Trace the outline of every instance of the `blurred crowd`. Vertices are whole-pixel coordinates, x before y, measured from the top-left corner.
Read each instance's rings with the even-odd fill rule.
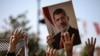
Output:
[[[19,46],[19,47],[26,46],[28,41],[28,37],[26,33],[22,30],[21,29],[17,29],[13,31],[12,32],[10,36],[10,40],[7,54],[5,55],[10,56],[25,56],[25,54],[23,54],[23,52],[24,48],[19,49],[17,53],[16,52],[16,47],[17,49],[16,45],[19,43],[20,43]],[[65,56],[72,56],[73,55],[72,51],[73,53],[73,41],[75,34],[73,33],[71,37],[68,32],[64,32],[61,37],[61,40],[63,44],[63,47],[65,54],[66,52]],[[84,43],[86,44],[86,48],[88,56],[94,56],[94,51],[96,42],[96,38],[90,37],[92,38],[90,38]],[[49,47],[48,48],[46,52],[45,51],[45,56],[58,56],[57,51],[57,49],[54,49],[52,46],[52,42],[54,41],[53,37],[49,35],[48,37],[47,35],[47,42]],[[23,39],[24,41],[25,42],[22,41]],[[24,43],[21,43],[22,42]]]

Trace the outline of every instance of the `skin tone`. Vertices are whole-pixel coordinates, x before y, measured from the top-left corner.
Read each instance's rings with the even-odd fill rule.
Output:
[[[22,32],[22,30],[15,29],[17,30],[13,31],[10,37],[9,47],[8,48],[8,52],[13,53],[15,53],[16,47],[17,44],[20,39],[22,39],[22,37],[23,35],[25,39],[26,36],[24,32]]]
[[[87,48],[87,52],[88,56],[94,56],[94,51],[96,42],[96,38],[93,39],[93,36],[90,40],[89,37],[87,42],[85,42]]]
[[[48,37],[47,35],[47,42],[50,47],[52,47],[52,43],[55,41],[53,37],[49,35]]]
[[[66,51],[67,55],[68,56],[72,56],[73,45],[74,35],[75,34],[72,34],[71,38],[68,32],[66,32],[62,35],[61,40],[62,41],[64,46],[64,50]]]
[[[46,51],[46,56],[56,56],[57,51],[55,50],[57,49],[48,48],[47,53]]]
[[[68,28],[69,20],[67,16],[62,13],[58,13],[60,14],[55,14],[54,17],[55,19],[54,20],[57,27],[61,32],[67,29]]]
[[[67,53],[67,56],[72,56],[72,50],[73,50],[73,40],[74,40],[74,34],[72,34],[72,36],[70,37],[70,36],[68,32],[66,32],[62,34],[61,41],[63,44],[64,45],[64,49],[66,52]],[[49,42],[49,45],[53,43],[50,40],[53,40],[53,38],[50,36],[47,37],[47,42]],[[50,38],[50,39],[49,39]],[[50,42],[49,41],[50,41]]]

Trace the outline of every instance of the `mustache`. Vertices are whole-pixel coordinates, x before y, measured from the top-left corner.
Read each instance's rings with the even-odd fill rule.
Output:
[[[62,25],[66,25],[66,23],[62,22],[64,23],[59,24]]]

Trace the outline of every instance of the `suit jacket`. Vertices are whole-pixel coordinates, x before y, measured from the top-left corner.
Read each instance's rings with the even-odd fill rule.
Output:
[[[73,28],[70,26],[68,30],[68,31],[71,37],[73,33],[75,34],[73,42],[73,45],[76,45],[81,44],[81,41],[78,30],[74,28]],[[61,49],[60,46],[60,44],[61,32],[60,32],[54,36],[55,41],[52,43],[54,49]],[[62,46],[62,48],[63,48],[63,47]]]

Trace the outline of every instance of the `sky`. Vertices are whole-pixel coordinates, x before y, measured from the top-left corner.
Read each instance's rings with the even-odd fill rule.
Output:
[[[99,36],[97,35],[95,29],[94,31],[93,22],[96,22],[100,24],[100,0],[72,0],[75,14],[76,16],[76,18],[81,19],[77,22],[78,24],[80,34],[83,34],[84,35],[83,38],[81,38],[83,42],[88,38],[92,36],[96,37],[100,37],[100,34]],[[28,25],[28,26],[32,26],[32,30],[31,28],[30,32],[34,32],[37,33],[37,21],[38,23],[37,16],[37,10],[38,12],[37,5],[37,0],[0,0],[0,30],[1,32],[5,30],[1,27],[4,26],[9,27],[5,25],[7,24],[4,24],[4,21],[2,20],[7,19],[8,21],[8,17],[11,15],[14,17],[16,17],[18,14],[25,13],[25,11],[29,11],[28,12],[26,15],[28,19],[30,22]],[[40,19],[44,18],[43,17],[42,11],[42,7],[45,7],[46,6],[55,4],[60,3],[67,1],[68,0],[51,0],[53,1],[49,0],[41,0],[40,7],[41,12],[42,16],[41,14]],[[44,44],[43,45],[47,44],[46,41],[46,36],[48,35],[48,31],[47,30],[46,25],[42,24],[40,24],[40,44]],[[88,32],[86,35],[83,30],[82,23],[84,20],[87,22],[88,28]],[[98,45],[100,45],[99,42]]]
[[[30,22],[28,25],[28,26],[32,26],[31,30],[30,31],[30,32],[34,32],[37,33],[37,22],[38,24],[37,15],[37,10],[38,12],[37,5],[37,0],[29,0],[31,1],[25,0],[0,0],[0,20],[1,24],[0,22],[0,27],[1,31],[0,29],[1,32],[6,30],[1,27],[3,26],[7,26],[5,27],[9,28],[4,22],[3,20],[6,19],[7,21],[10,15],[11,17],[11,15],[15,18],[16,18],[18,14],[25,13],[27,10],[28,12],[26,15],[28,19]],[[58,3],[65,1],[66,0],[52,0],[54,1],[46,0],[41,0],[40,7],[41,15],[42,13],[42,7],[49,5],[55,4]],[[46,26],[42,24],[40,24],[40,34],[41,32],[40,37],[41,38],[40,41],[41,39],[43,44],[44,43],[46,42],[46,37],[48,34]],[[44,17],[43,16],[42,14],[40,19]],[[43,30],[44,28],[44,32]]]

